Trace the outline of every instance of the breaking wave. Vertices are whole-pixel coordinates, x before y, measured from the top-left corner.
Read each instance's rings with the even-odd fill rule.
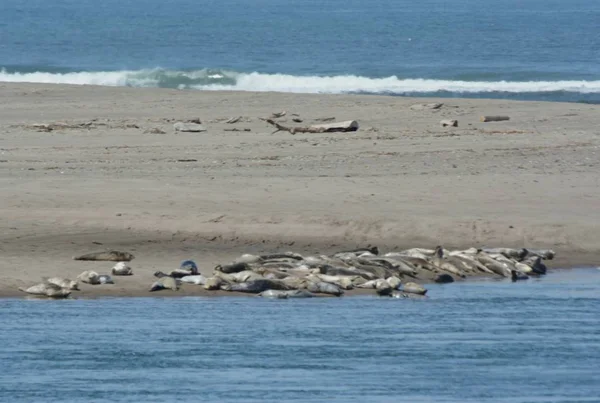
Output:
[[[452,80],[401,78],[394,76],[382,78],[373,78],[351,75],[325,76],[299,76],[283,74],[247,73],[213,69],[204,69],[192,71],[157,69],[113,71],[82,72],[21,72],[2,69],[0,73],[0,82],[24,82],[116,86],[173,88],[182,89],[289,92],[298,93],[356,93],[402,95],[451,93],[457,94],[501,93],[512,94],[533,93],[537,94],[563,92],[579,94],[600,94],[600,81],[456,81]]]

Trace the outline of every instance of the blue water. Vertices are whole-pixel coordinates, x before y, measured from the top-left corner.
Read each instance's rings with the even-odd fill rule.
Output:
[[[365,296],[303,300],[263,300],[259,298],[156,298],[47,301],[0,299],[0,401],[13,403],[30,402],[326,402],[461,402],[483,403],[600,402],[600,269],[554,271],[542,279],[515,283],[508,281],[485,281],[429,286],[430,297],[424,300],[400,300]]]
[[[242,90],[332,93],[371,93],[397,95],[460,96],[569,101],[600,102],[600,0],[351,0],[129,0],[2,0],[0,7],[0,81],[20,81],[184,88],[204,90]]]

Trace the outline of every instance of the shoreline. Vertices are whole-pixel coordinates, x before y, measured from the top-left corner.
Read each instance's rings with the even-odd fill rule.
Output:
[[[163,89],[65,85],[0,83],[0,185],[3,189],[0,200],[0,294],[37,281],[43,276],[76,276],[86,267],[71,260],[73,255],[107,249],[132,250],[134,274],[143,273],[131,287],[148,287],[152,272],[176,268],[181,261],[192,258],[206,271],[243,253],[294,250],[303,253],[324,253],[371,244],[389,251],[417,247],[432,248],[440,244],[448,248],[488,247],[551,248],[558,253],[550,268],[597,264],[600,234],[595,205],[600,196],[600,137],[600,106],[592,104],[452,98],[415,98],[390,96],[188,91]],[[356,133],[273,133],[273,127],[258,119],[282,111],[288,112],[280,121],[290,126],[312,125],[317,118],[332,117],[339,121],[357,120],[361,126]],[[199,133],[175,132],[173,122],[200,119],[208,131]],[[481,115],[508,115],[510,121],[482,123]],[[440,127],[440,120],[458,119],[458,127]],[[414,105],[443,103],[438,109],[414,109]],[[39,125],[60,124],[51,130],[41,130]],[[229,125],[225,120],[240,116],[240,121]]]

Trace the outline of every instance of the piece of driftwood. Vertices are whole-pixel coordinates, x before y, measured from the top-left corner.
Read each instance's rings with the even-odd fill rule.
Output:
[[[482,116],[481,118],[481,122],[486,122],[505,121],[510,120],[510,117],[508,116]]]
[[[358,122],[353,120],[349,121],[339,122],[326,124],[314,125],[307,127],[288,127],[280,124],[272,119],[263,119],[268,123],[276,127],[278,129],[272,133],[276,133],[279,131],[286,131],[292,134],[299,133],[313,133],[336,132],[343,132],[358,131],[359,126]]]
[[[443,105],[443,103],[428,103],[426,104],[415,104],[410,106],[411,111],[412,110],[427,110],[427,109],[431,110],[435,110],[441,108]]]
[[[185,132],[202,132],[207,130],[204,126],[194,123],[190,123],[178,122],[173,125],[173,126],[176,131]]]
[[[314,119],[315,121],[320,122],[330,122],[335,120],[335,117],[321,117],[323,118],[318,118]]]
[[[223,130],[227,132],[241,132],[241,131],[245,132],[249,132],[252,130],[249,128],[242,128],[244,129],[236,128],[227,128]]]
[[[225,123],[230,124],[234,124],[238,122],[242,119],[242,116],[237,116],[239,117],[233,117],[227,120]]]
[[[152,128],[144,131],[145,134],[165,134],[167,133],[158,128]]]
[[[458,121],[456,120],[441,120],[439,124],[443,127],[458,127]]]
[[[300,118],[294,118],[291,120],[297,123],[300,123],[304,121]]]

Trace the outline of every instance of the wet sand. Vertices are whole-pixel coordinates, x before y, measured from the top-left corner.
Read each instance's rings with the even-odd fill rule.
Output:
[[[0,296],[22,296],[17,287],[35,284],[43,275],[74,277],[85,269],[108,273],[113,263],[73,261],[75,255],[111,248],[133,252],[134,277],[118,277],[116,286],[83,286],[82,296],[132,296],[157,295],[146,292],[154,271],[175,269],[182,260],[195,259],[203,273],[241,254],[291,250],[303,253],[322,253],[371,244],[388,251],[412,247],[432,248],[440,243],[447,248],[498,246],[554,249],[558,255],[549,268],[598,264],[600,230],[598,209],[600,173],[600,109],[598,105],[459,99],[420,99],[349,95],[314,95],[185,91],[57,85],[0,83]],[[259,119],[284,110],[288,112],[280,121],[287,125],[309,125],[322,116],[360,122],[359,132],[307,134],[273,133],[273,128]],[[200,133],[174,132],[173,122],[199,118],[208,131]],[[510,121],[481,123],[480,115],[509,115]],[[412,110],[411,104],[444,102],[440,109]],[[457,118],[459,128],[441,128],[438,121]],[[185,287],[176,295],[201,295],[200,287]],[[41,131],[33,124],[66,124],[51,131]],[[228,124],[222,119],[243,116],[239,123]]]

